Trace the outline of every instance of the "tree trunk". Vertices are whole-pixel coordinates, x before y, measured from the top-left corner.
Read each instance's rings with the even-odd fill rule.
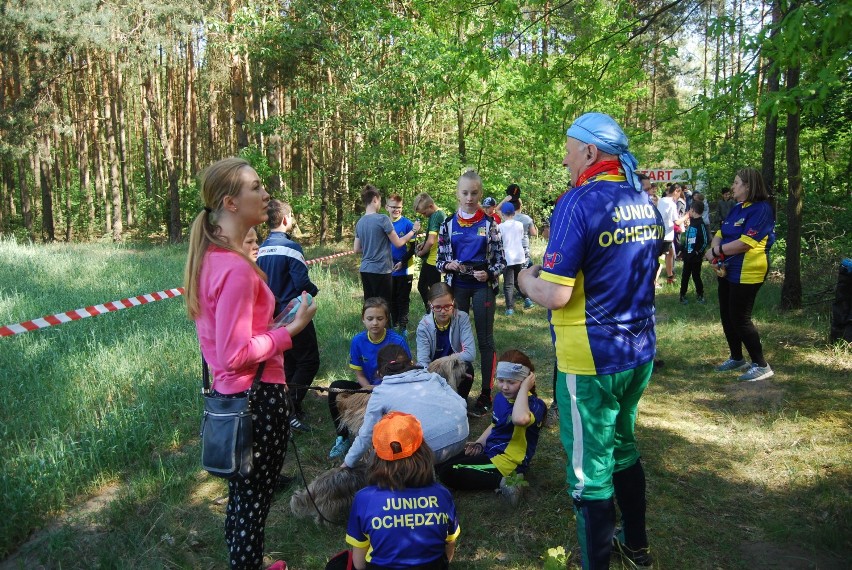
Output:
[[[777,199],[775,191],[777,134],[778,126],[778,115],[774,110],[770,110],[766,118],[761,170],[763,179],[769,193],[773,211],[777,211]],[[773,57],[767,57],[765,61],[768,70],[765,94],[771,97],[779,91],[779,72]],[[773,30],[770,36],[770,41],[774,41],[777,35],[777,28],[781,19],[779,0],[772,0],[772,20]]]
[[[242,58],[236,48],[233,48],[230,57],[230,88],[231,102],[233,117],[237,138],[237,146],[239,150],[249,146],[248,137],[245,127],[246,117],[246,106],[245,83]],[[228,0],[228,8],[227,19],[229,23],[233,21],[233,16],[236,10],[236,0]],[[228,39],[233,43],[236,39],[232,37]]]
[[[122,197],[125,210],[125,218],[127,226],[131,227],[134,223],[134,204],[129,173],[130,168],[129,153],[127,149],[127,139],[124,107],[123,74],[115,55],[111,53],[110,60],[113,77],[110,86],[112,91],[113,115],[114,128],[117,135],[117,155],[120,174]]]
[[[68,137],[62,136],[62,169],[65,174],[64,178],[65,200],[65,242],[72,242],[74,230],[73,223],[74,218],[72,210],[72,187],[70,177],[72,171],[70,166],[71,154]]]
[[[43,143],[45,150],[46,158],[36,157],[36,163],[38,164],[40,172],[40,182],[42,202],[42,237],[45,242],[51,243],[56,240],[53,212],[53,185],[51,173],[50,155],[51,143],[48,136],[43,139]]]
[[[90,138],[92,145],[97,202],[104,210],[104,236],[112,231],[112,212],[107,197],[107,186],[104,166],[105,160],[103,149],[105,141],[101,135],[101,123],[100,110],[102,105],[100,91],[98,84],[98,64],[90,55],[88,59],[92,64],[92,70],[90,74],[90,91],[93,95],[93,100],[91,108],[92,118],[92,130]]]
[[[148,208],[150,208],[150,204],[153,194],[152,163],[150,137],[150,125],[151,121],[149,105],[145,90],[145,85],[141,85],[142,95],[142,109],[143,113],[142,124],[142,138],[145,190],[145,196],[149,203]],[[151,223],[147,216],[147,207],[146,210],[146,222]]]
[[[281,191],[282,187],[281,178],[281,166],[280,162],[281,144],[280,127],[276,126],[267,138],[266,153],[267,159],[272,173],[267,183],[269,193],[274,197],[281,198]],[[270,120],[278,118],[279,113],[279,104],[278,87],[270,86],[268,90],[267,101],[268,116]]]
[[[170,243],[178,243],[181,239],[180,212],[180,204],[178,188],[179,179],[170,141],[168,135],[168,125],[161,119],[154,96],[150,70],[144,80],[145,95],[151,115],[152,123],[158,135],[163,153],[163,158],[167,174],[169,189],[169,218],[168,222],[169,238]],[[167,71],[167,78],[170,76]]]
[[[801,234],[803,203],[802,179],[799,146],[801,101],[796,97],[796,110],[787,116],[786,141],[786,152],[788,183],[788,199],[786,208],[787,222],[785,269],[780,305],[782,310],[801,309],[802,297],[801,270]],[[800,68],[795,66],[787,69],[786,76],[786,89],[792,93],[799,85]]]
[[[30,240],[34,240],[31,197],[27,177],[27,167],[23,158],[17,160],[18,172],[18,177],[20,193],[21,210],[23,219],[24,227]]]
[[[112,221],[111,233],[113,242],[121,242],[123,230],[122,213],[122,198],[120,174],[117,149],[117,135],[113,111],[114,103],[109,95],[104,102],[104,121],[108,161],[109,193],[110,203],[107,207],[111,205]],[[110,83],[108,75],[105,80]]]

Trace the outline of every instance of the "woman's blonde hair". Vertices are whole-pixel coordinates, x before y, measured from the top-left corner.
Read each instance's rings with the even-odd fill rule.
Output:
[[[480,193],[482,193],[483,187],[482,179],[478,173],[475,170],[471,169],[463,173],[459,178],[457,185],[463,180],[467,179],[473,183]]]
[[[184,294],[187,312],[190,318],[194,320],[201,314],[198,293],[198,284],[203,258],[208,248],[213,245],[229,250],[245,258],[264,280],[266,275],[242,252],[242,242],[232,245],[220,233],[220,226],[216,223],[221,210],[225,196],[235,197],[240,193],[242,180],[240,171],[244,168],[251,168],[250,164],[242,158],[232,157],[220,160],[207,167],[199,176],[203,208],[193,221],[190,232],[188,254],[184,274]]]

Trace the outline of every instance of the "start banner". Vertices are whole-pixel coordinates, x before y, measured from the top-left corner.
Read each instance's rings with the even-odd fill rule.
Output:
[[[638,169],[637,171],[648,175],[652,183],[655,182],[689,182],[693,181],[692,174],[692,169],[679,169],[651,168],[649,169]]]

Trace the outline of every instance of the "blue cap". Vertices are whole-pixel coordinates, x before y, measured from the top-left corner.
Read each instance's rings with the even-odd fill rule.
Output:
[[[483,200],[482,205],[485,207],[490,207],[498,205],[495,199],[496,198],[491,197],[487,197]]]
[[[638,164],[635,158],[628,150],[628,140],[625,133],[611,116],[601,113],[586,113],[574,121],[567,132],[567,136],[588,144],[592,144],[602,151],[606,153],[618,156],[621,167],[624,171],[628,183],[637,191],[642,191],[641,183],[635,171]]]
[[[506,215],[514,214],[515,212],[515,208],[513,204],[511,202],[507,201],[502,204],[500,208],[501,212]]]

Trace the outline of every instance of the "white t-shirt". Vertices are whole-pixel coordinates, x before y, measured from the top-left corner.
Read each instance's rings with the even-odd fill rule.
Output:
[[[505,221],[498,226],[502,238],[504,254],[507,265],[522,265],[525,261],[525,257],[523,245],[524,233],[523,224],[515,219],[511,219]]]
[[[657,208],[662,216],[663,225],[665,230],[664,241],[674,241],[674,223],[677,216],[677,205],[671,197],[663,197],[658,200]]]

